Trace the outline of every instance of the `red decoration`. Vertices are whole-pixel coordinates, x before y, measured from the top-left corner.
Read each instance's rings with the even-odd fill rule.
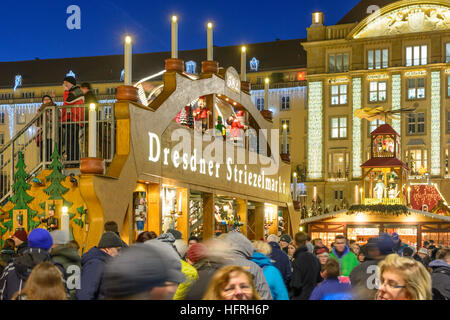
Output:
[[[437,205],[439,200],[443,200],[435,186],[431,185],[411,185],[411,192],[410,197],[411,207],[416,210],[422,210],[422,207],[425,203],[428,207],[428,211],[430,211]]]

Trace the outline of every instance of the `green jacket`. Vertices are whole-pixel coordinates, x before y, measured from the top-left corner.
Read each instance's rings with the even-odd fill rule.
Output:
[[[74,249],[65,245],[58,245],[50,250],[50,254],[52,261],[60,270],[63,274],[66,287],[68,292],[71,299],[75,299],[75,289],[70,287],[74,286],[73,285],[71,276],[80,276],[81,268],[81,258],[77,251]],[[68,270],[70,266],[74,266],[79,267],[74,270],[74,267]]]
[[[348,277],[353,269],[360,264],[356,256],[353,252],[352,253],[347,245],[346,247],[343,254],[340,259],[334,248],[333,249],[329,257],[338,261],[340,266],[340,275]]]
[[[188,263],[183,260],[181,260],[181,264],[182,266],[181,270],[184,275],[185,275],[186,279],[184,282],[179,285],[173,299],[176,300],[184,300],[185,297],[187,293],[192,285],[198,278],[198,273],[196,269]]]

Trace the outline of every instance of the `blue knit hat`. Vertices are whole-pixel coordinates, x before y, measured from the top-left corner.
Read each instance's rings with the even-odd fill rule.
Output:
[[[29,233],[28,238],[28,246],[31,248],[40,248],[45,250],[49,250],[52,246],[53,244],[53,240],[50,234],[47,230],[40,228],[36,228]]]

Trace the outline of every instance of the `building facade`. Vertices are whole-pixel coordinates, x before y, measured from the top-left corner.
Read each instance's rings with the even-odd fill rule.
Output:
[[[450,194],[448,153],[450,140],[449,114],[448,109],[450,94],[450,9],[448,1],[432,1],[395,1],[385,5],[360,21],[347,23],[364,14],[349,16],[335,26],[325,26],[323,12],[313,13],[313,23],[308,29],[307,41],[302,43],[307,53],[308,111],[307,188],[308,192],[307,203],[312,203],[317,195],[321,210],[333,211],[361,201],[360,193],[362,174],[361,164],[370,158],[370,133],[386,121],[401,135],[401,160],[409,166],[408,184],[429,182],[436,183],[446,199]],[[379,108],[382,112],[405,109],[411,110],[392,114],[384,112],[385,117],[371,121],[357,117],[354,112],[365,108]]]

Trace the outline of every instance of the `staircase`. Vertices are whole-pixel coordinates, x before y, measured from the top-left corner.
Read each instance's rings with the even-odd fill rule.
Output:
[[[23,153],[29,178],[45,169],[51,162],[51,157],[56,143],[64,166],[65,174],[75,173],[79,174],[80,159],[88,156],[89,109],[89,105],[75,105],[73,106],[49,106],[40,111],[0,149],[0,204],[4,205],[12,194],[12,186],[14,182],[14,174],[19,152]],[[100,103],[96,105],[96,124],[97,157],[105,158],[105,163],[109,164],[113,158],[115,150],[115,133],[114,102],[110,103]]]

